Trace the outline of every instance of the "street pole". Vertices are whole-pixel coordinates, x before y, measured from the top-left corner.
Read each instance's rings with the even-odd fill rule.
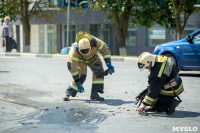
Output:
[[[68,5],[67,18],[67,52],[68,54],[69,41],[69,21],[70,7],[70,0],[66,0],[67,3],[68,1]]]

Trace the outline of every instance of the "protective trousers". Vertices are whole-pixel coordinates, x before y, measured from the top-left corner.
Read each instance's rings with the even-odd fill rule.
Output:
[[[175,97],[171,97],[162,95],[159,95],[158,99],[154,106],[153,105],[153,109],[159,111],[157,112],[162,112],[167,111],[167,110],[170,106],[171,103]]]
[[[87,61],[79,61],[78,68],[80,82],[82,85],[85,81],[87,74],[87,66],[91,69],[93,73],[92,82],[92,87],[91,94],[95,94],[93,93],[98,92],[103,93],[104,85],[104,71],[103,67],[102,62],[99,56],[95,55],[91,60]],[[78,88],[77,87],[74,80],[73,79],[69,86],[67,90],[66,91],[66,95],[69,96],[75,97],[77,93]]]

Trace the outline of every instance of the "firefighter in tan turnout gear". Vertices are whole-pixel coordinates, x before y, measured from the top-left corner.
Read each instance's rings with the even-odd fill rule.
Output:
[[[70,72],[73,78],[73,80],[70,84],[66,91],[66,96],[63,101],[67,101],[69,100],[69,96],[75,97],[77,93],[78,92],[83,93],[84,91],[83,84],[86,78],[87,72],[87,66],[91,69],[93,73],[93,77],[91,94],[90,99],[100,101],[104,101],[104,98],[100,97],[98,93],[104,93],[103,88],[104,90],[104,71],[101,59],[100,58],[97,54],[98,50],[101,53],[108,68],[109,71],[110,69],[110,74],[114,73],[114,68],[111,64],[111,54],[109,49],[105,43],[101,40],[95,37],[88,33],[84,32],[78,32],[76,35],[76,40],[73,44],[69,53],[67,65]]]
[[[138,109],[138,112],[143,112],[147,105],[148,106],[152,106],[148,109],[145,110],[147,111],[165,112],[168,114],[172,114],[181,101],[181,100],[178,95],[183,92],[183,86],[182,79],[179,77],[178,72],[176,68],[172,59],[165,56],[155,55],[153,55],[147,52],[144,52],[139,56],[138,61],[138,66],[140,70],[141,71],[145,69],[149,69],[150,73],[148,81],[149,85],[147,89],[142,92],[143,93],[146,91],[141,104]],[[136,99],[142,95],[140,93]],[[179,99],[177,101],[176,97],[177,98]]]

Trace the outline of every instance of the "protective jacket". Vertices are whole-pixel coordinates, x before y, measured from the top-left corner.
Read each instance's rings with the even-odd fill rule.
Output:
[[[155,61],[155,65],[151,68],[151,71],[148,82],[149,84],[148,92],[146,96],[144,97],[143,104],[152,106],[153,105],[155,104],[159,95],[163,95],[171,97],[175,97],[175,95],[171,88],[173,88],[178,95],[184,90],[182,80],[179,76],[177,72],[176,67],[174,67],[174,64],[171,58],[168,58],[165,56],[156,55]]]
[[[98,55],[98,51],[101,53],[106,63],[106,64],[111,63],[111,54],[109,49],[105,43],[101,40],[95,37],[88,33],[84,32],[78,32],[76,36],[76,42],[73,44],[69,53],[68,60],[68,68],[75,82],[81,82],[81,76],[85,75],[87,70],[86,66],[88,66],[92,69],[93,73],[93,88],[102,88],[103,90],[103,76],[96,74],[96,67],[104,68],[102,66],[102,64]],[[90,42],[91,49],[89,53],[85,55],[84,55],[79,52],[79,48],[78,43],[81,38],[87,38]],[[73,81],[70,86],[74,89],[77,90],[77,88]],[[103,69],[100,70],[103,71]],[[85,76],[84,77],[85,80]]]

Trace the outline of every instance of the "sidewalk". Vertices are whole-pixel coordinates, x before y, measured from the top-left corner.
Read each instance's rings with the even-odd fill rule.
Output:
[[[68,55],[52,54],[40,54],[24,53],[20,53],[16,52],[6,53],[0,52],[0,57],[3,56],[16,56],[24,58],[46,58],[61,59],[67,59],[67,57]],[[113,62],[118,62],[131,63],[135,63],[137,62],[137,58],[131,57],[116,57],[115,56],[111,57],[111,58]]]

